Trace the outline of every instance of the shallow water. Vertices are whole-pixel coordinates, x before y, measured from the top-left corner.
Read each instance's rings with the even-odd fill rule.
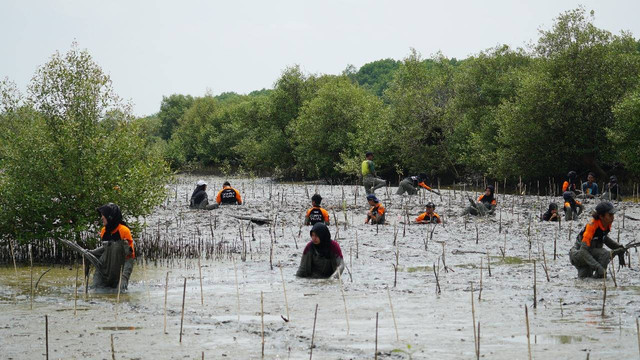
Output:
[[[606,316],[602,316],[603,280],[578,280],[566,256],[586,218],[570,224],[564,221],[558,233],[558,224],[529,222],[527,216],[548,204],[549,198],[533,196],[499,197],[502,209],[502,233],[498,233],[499,215],[486,219],[468,219],[457,216],[468,202],[458,191],[443,191],[443,198],[420,195],[407,208],[412,220],[422,210],[421,201],[433,200],[446,225],[436,227],[425,251],[425,242],[430,230],[424,225],[401,226],[405,209],[398,196],[380,196],[389,210],[388,221],[397,224],[398,273],[393,273],[396,260],[393,225],[375,227],[364,225],[365,206],[361,189],[354,205],[354,187],[293,184],[273,184],[264,179],[231,179],[233,186],[242,191],[247,205],[210,211],[191,211],[183,205],[197,178],[184,176],[167,202],[145,221],[150,229],[161,228],[165,236],[211,238],[210,219],[215,216],[214,238],[236,246],[234,259],[202,259],[202,290],[196,260],[176,261],[169,267],[137,264],[127,293],[89,291],[86,298],[80,270],[77,304],[74,308],[76,267],[54,267],[40,279],[31,310],[30,269],[19,266],[17,278],[12,266],[0,268],[0,348],[5,359],[39,358],[45,354],[45,314],[48,318],[50,357],[68,359],[111,358],[111,334],[116,359],[201,359],[203,351],[205,358],[261,358],[261,322],[264,318],[265,358],[308,358],[314,322],[314,309],[318,305],[313,357],[319,359],[351,359],[374,358],[377,313],[379,358],[415,358],[459,359],[475,357],[471,307],[472,283],[476,321],[480,323],[480,353],[484,358],[499,359],[527,358],[527,339],[524,306],[528,307],[533,358],[585,359],[587,351],[593,359],[624,359],[639,356],[635,321],[640,313],[640,256],[632,250],[632,266],[616,271],[617,287],[607,278]],[[299,226],[304,210],[310,205],[306,194],[321,193],[334,223],[334,212],[340,224],[338,237],[350,273],[343,273],[344,301],[339,281],[295,279],[302,248],[308,240],[308,228]],[[249,223],[232,218],[230,214],[272,218],[278,214],[271,270],[269,226],[253,226],[254,237],[245,262],[240,259],[239,223],[243,226],[244,237],[251,240]],[[633,241],[640,223],[626,219],[621,242]],[[626,214],[640,218],[640,209],[636,204],[624,203]],[[180,336],[183,284],[187,278],[182,340]],[[533,308],[533,259],[536,263],[537,308]],[[165,278],[169,271],[165,334],[164,309]],[[33,268],[34,283],[49,266]],[[622,223],[619,215],[611,235],[615,240]],[[287,309],[278,263],[282,266],[288,305]],[[212,190],[224,179],[207,178]],[[438,271],[441,293],[437,295],[434,268]],[[544,273],[543,247],[549,274],[549,282]],[[554,239],[557,233],[557,260],[553,258]],[[348,226],[344,228],[343,189]],[[336,225],[330,225],[332,236],[336,236]],[[446,271],[441,260],[444,245]],[[265,315],[261,317],[261,292]],[[348,326],[345,314],[345,299],[348,313]]]

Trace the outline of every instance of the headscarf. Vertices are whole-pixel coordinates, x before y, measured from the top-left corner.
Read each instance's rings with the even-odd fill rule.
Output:
[[[120,208],[116,204],[112,203],[108,203],[96,209],[99,213],[107,219],[107,223],[105,227],[105,233],[110,234],[121,224],[126,226],[126,223],[122,219],[122,214]]]
[[[320,243],[316,245],[312,241],[312,245],[315,251],[322,257],[326,258],[330,258],[331,254],[331,235],[329,229],[324,223],[320,222],[315,224],[310,231],[310,236],[313,232],[320,239]]]
[[[489,195],[483,195],[482,200],[483,203],[492,203],[494,200],[494,192],[495,190],[493,185],[488,185],[485,190],[488,189],[489,189],[490,193]]]

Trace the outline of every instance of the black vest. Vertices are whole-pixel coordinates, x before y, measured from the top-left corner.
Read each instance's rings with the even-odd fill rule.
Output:
[[[228,188],[221,191],[221,203],[224,204],[237,204],[236,192],[233,188]]]
[[[326,221],[325,220],[322,211],[318,208],[313,208],[309,213],[309,218],[311,225],[315,225],[317,223]]]

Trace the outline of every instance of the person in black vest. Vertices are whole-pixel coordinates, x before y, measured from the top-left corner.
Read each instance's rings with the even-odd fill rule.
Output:
[[[206,192],[207,184],[204,180],[200,180],[196,183],[196,187],[191,196],[189,207],[193,209],[202,209],[209,210],[217,208],[219,204],[209,204],[208,196]]]
[[[329,226],[330,222],[330,218],[328,212],[324,209],[320,207],[321,202],[323,198],[318,194],[314,194],[311,199],[312,201],[312,207],[307,212],[305,218],[305,225],[314,225],[317,223],[322,222]]]
[[[419,186],[427,190],[435,193],[439,195],[439,192],[435,191],[425,183],[428,179],[428,177],[424,172],[416,176],[410,176],[402,180],[399,185],[396,195],[402,195],[406,192],[410,195],[416,195],[418,192]]]
[[[611,239],[608,235],[610,232],[616,210],[610,202],[605,201],[598,204],[592,214],[592,219],[577,236],[576,242],[570,251],[570,262],[577,269],[579,278],[593,277],[598,278],[602,278],[610,261],[614,256],[618,256],[620,265],[625,266],[624,254],[626,250],[624,246]],[[608,251],[602,247],[606,245],[614,251]]]
[[[230,183],[226,180],[223,185],[223,189],[219,191],[216,197],[216,202],[220,205],[242,205],[242,199],[239,191],[231,187]]]

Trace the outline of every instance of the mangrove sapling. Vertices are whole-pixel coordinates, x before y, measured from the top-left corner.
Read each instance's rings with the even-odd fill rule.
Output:
[[[473,282],[470,283],[471,291],[471,299],[472,317],[473,325],[474,345],[474,349],[477,357],[478,355],[478,340],[476,327],[475,308],[474,301],[473,286]]]
[[[614,283],[614,287],[617,287],[616,275],[614,274],[616,273],[615,269],[615,265],[612,261],[611,263],[611,267],[609,267],[609,272],[610,272]]]
[[[396,335],[396,339],[399,343],[399,336],[397,324],[395,314],[391,297],[389,289],[387,285],[387,290],[389,301],[390,308],[392,315]]]
[[[316,304],[314,316],[314,322],[313,326],[311,342],[310,351],[310,360],[312,359],[313,350],[314,346],[315,330],[317,318],[318,304]]]
[[[278,266],[280,270],[283,287],[283,289],[285,304],[287,316],[287,318],[283,320],[285,320],[285,322],[289,322],[290,320],[290,316],[288,302],[286,290],[286,287],[284,279],[282,267],[280,263],[279,262]]]
[[[182,342],[183,328],[184,310],[185,306],[186,290],[186,283],[187,279],[185,276],[184,280],[183,291],[182,308],[181,313],[180,332],[179,340],[180,344]]]
[[[492,276],[491,273],[490,256],[489,253],[489,249],[487,246],[487,260],[488,272],[488,276],[490,277]]]
[[[476,232],[476,246],[479,242],[479,232],[478,225],[476,222],[475,226]]]
[[[432,271],[433,269],[435,279],[436,281],[436,294],[441,294],[441,289],[439,283],[439,266],[437,268],[436,263],[434,263],[433,266]],[[438,268],[438,270],[435,269]],[[439,265],[439,261],[438,264]]]
[[[554,230],[554,249],[553,260],[555,261],[557,257],[557,238],[558,232]]]

